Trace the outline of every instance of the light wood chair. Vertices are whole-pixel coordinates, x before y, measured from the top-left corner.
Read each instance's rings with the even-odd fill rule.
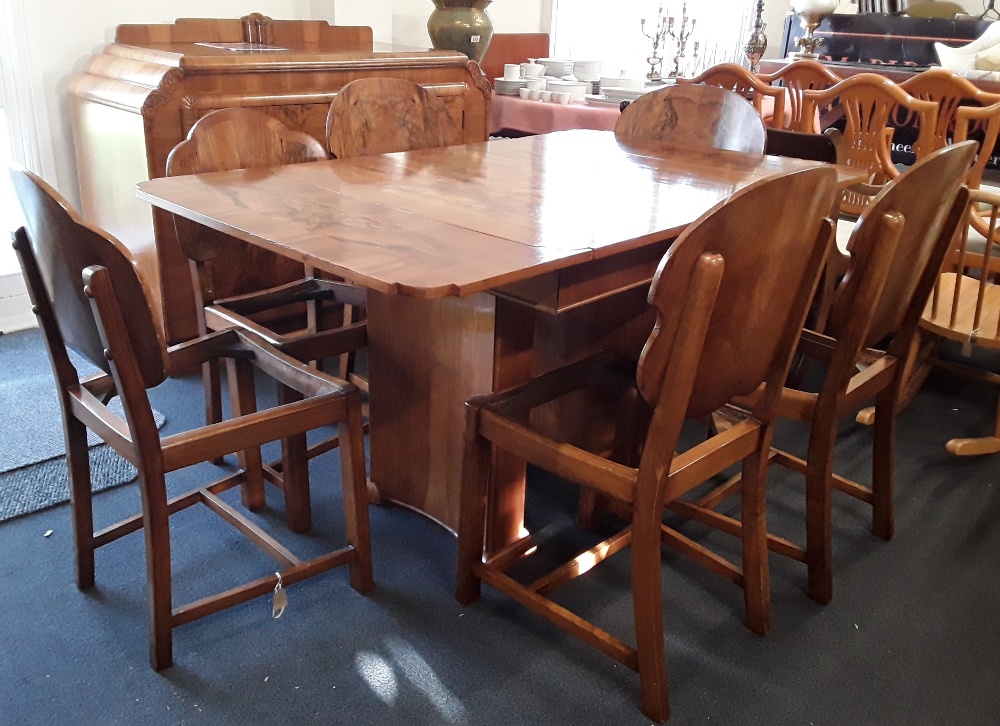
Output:
[[[200,335],[233,327],[252,331],[288,355],[301,361],[321,361],[328,358],[340,358],[340,376],[367,390],[366,381],[354,373],[354,354],[366,345],[366,325],[360,318],[366,299],[364,289],[307,275],[301,267],[196,222],[174,215],[174,223],[179,244],[190,263]],[[167,176],[267,167],[327,159],[323,145],[305,133],[290,130],[276,119],[252,108],[227,108],[208,113],[192,127],[186,139],[172,150],[166,163]],[[336,436],[307,448],[304,437],[286,442],[284,461],[264,467],[266,479],[281,488],[286,470],[339,445]],[[203,367],[207,424],[222,421],[220,367],[210,360]],[[285,513],[291,530],[303,533],[311,527],[310,500],[294,500]],[[259,273],[273,264],[288,268],[285,285],[265,288]],[[239,274],[238,295],[216,300],[215,293],[220,277],[231,277]],[[215,259],[241,259],[241,265],[222,268],[214,264]],[[286,387],[278,387],[282,402],[290,402],[296,395]]]
[[[920,73],[903,83],[901,87],[915,97],[938,103],[938,118],[933,143],[933,149],[943,148],[952,143],[961,143],[972,137],[978,142],[978,155],[966,177],[966,186],[972,191],[980,188],[985,170],[1000,135],[1000,94],[986,93],[961,76],[947,69],[937,68]],[[968,220],[970,227],[966,244],[966,261],[970,268],[985,269],[992,273],[1000,272],[1000,235],[988,233],[990,208],[987,204],[981,209],[975,204],[969,206]],[[914,343],[915,350],[904,395],[904,407],[916,395],[931,370],[925,359],[933,355],[933,349],[940,338],[931,336],[925,340],[922,333],[917,331],[921,340]],[[859,412],[856,419],[859,424],[872,425],[875,417],[874,407],[867,407]],[[993,240],[991,260],[987,263],[984,257],[987,235]]]
[[[1000,103],[1000,94],[987,93],[976,86],[967,79],[950,70],[942,68],[933,68],[913,76],[899,85],[904,91],[921,100],[938,103],[936,126],[930,151],[943,148],[950,143],[962,124],[958,119],[963,118],[966,132],[968,131],[969,111],[980,110]],[[978,159],[971,170],[969,181],[975,183],[981,180],[989,155]],[[991,135],[995,143],[997,132],[996,125],[987,121],[998,112],[994,111],[986,116],[982,131]],[[992,150],[992,144],[986,144],[987,148]],[[977,120],[984,118],[977,115]]]
[[[764,99],[769,97],[772,102],[770,123],[765,122],[768,127],[785,128],[785,90],[764,81],[744,67],[735,63],[724,63],[709,68],[694,78],[679,78],[675,81],[679,84],[702,84],[722,88],[736,93],[751,102],[763,120],[765,116]]]
[[[761,74],[758,80],[773,85],[781,85],[786,91],[786,104],[790,112],[787,128],[795,130],[806,128],[803,119],[803,92],[807,90],[814,91],[824,90],[840,82],[841,78],[820,62],[806,59],[801,59],[788,64],[772,74]],[[810,123],[814,123],[815,115],[810,117]],[[814,128],[808,128],[807,131],[819,131]]]
[[[908,375],[908,363],[920,315],[951,242],[962,221],[968,204],[968,191],[961,185],[975,155],[975,144],[969,143],[937,151],[889,184],[863,213],[852,237],[850,269],[836,290],[829,319],[821,332],[805,330],[799,344],[800,354],[825,363],[827,368],[819,393],[786,387],[778,404],[779,415],[810,423],[810,438],[805,461],[774,448],[773,460],[806,476],[806,546],[801,546],[779,537],[769,536],[769,548],[808,565],[808,596],[824,604],[832,598],[832,491],[836,489],[873,505],[873,534],[888,540],[893,534],[893,481],[896,420]],[[876,399],[872,484],[869,488],[832,473],[838,421],[854,414],[870,399]],[[738,536],[741,527],[736,521],[711,510],[740,487],[736,477],[695,504],[674,507],[683,513]],[[759,393],[736,403],[753,404]]]
[[[615,126],[615,135],[618,140],[635,142],[650,141],[664,142],[678,147],[719,149],[762,154],[766,139],[766,128],[755,108],[739,94],[713,86],[687,84],[671,86],[642,95],[624,109]]]
[[[870,176],[870,182],[845,192],[841,201],[841,212],[857,216],[886,182],[899,175],[891,159],[891,130],[889,126],[890,115],[903,108],[912,113],[918,126],[918,136],[913,146],[915,154],[921,159],[933,150],[938,108],[937,103],[915,98],[885,77],[870,73],[860,73],[822,91],[803,90],[803,108],[799,131],[812,131],[813,120],[819,108],[836,101],[845,115],[845,128],[838,141],[838,162],[861,170]]]
[[[70,482],[77,585],[82,591],[95,585],[94,550],[142,528],[145,538],[151,664],[157,671],[172,665],[172,628],[276,590],[346,563],[352,587],[363,593],[373,585],[359,393],[356,387],[308,368],[270,347],[254,335],[233,328],[166,349],[133,258],[121,242],[82,221],[61,196],[35,175],[22,169],[11,174],[28,225],[15,233],[15,246],[50,356],[62,410]],[[326,425],[337,425],[341,440],[341,467],[347,546],[304,562],[218,495],[241,484],[243,505],[252,510],[265,506],[260,460],[243,460],[240,472],[169,499],[164,476],[169,472]],[[280,572],[185,605],[173,606],[169,516],[200,502],[218,514],[279,562]],[[160,438],[146,392],[172,374],[221,357],[228,361],[234,419]],[[92,430],[139,470],[142,513],[95,533],[86,429]],[[302,401],[257,412],[253,385],[255,368],[300,393]],[[308,496],[308,470],[302,465],[286,478],[286,498]],[[81,380],[66,351],[71,347],[103,372]],[[124,421],[104,404],[116,392],[126,413]]]
[[[939,106],[937,129],[934,139],[934,148],[942,148],[950,143],[960,143],[973,137],[979,144],[979,152],[965,183],[971,190],[980,189],[984,173],[1000,136],[1000,95],[983,91],[962,76],[944,68],[935,68],[923,72],[904,82],[901,87],[915,97],[936,102]],[[988,204],[981,210],[974,206],[970,207],[969,223],[972,227],[967,246],[967,254],[978,256],[979,264],[982,264],[991,210]],[[994,247],[990,270],[1000,272],[1000,237],[992,236]]]
[[[925,334],[960,343],[963,356],[971,356],[974,348],[1000,350],[1000,286],[988,271],[996,265],[997,245],[990,245],[980,254],[969,251],[969,231],[968,226],[958,240],[936,282],[933,293],[923,313],[920,325]],[[1000,405],[999,403],[993,435],[975,438],[955,438],[948,441],[945,448],[951,453],[960,456],[1000,453]],[[983,191],[972,191],[971,201],[988,221],[987,233],[992,239],[1000,229],[1000,195]],[[932,365],[996,385],[1000,383],[1000,374],[969,364],[935,358],[931,360]]]
[[[449,110],[439,98],[416,83],[400,78],[373,78],[356,79],[343,87],[332,102],[328,113],[326,131],[329,150],[338,159],[449,146],[458,141],[458,130]]]
[[[764,503],[767,457],[779,395],[828,248],[833,226],[824,218],[836,194],[833,169],[816,168],[761,181],[739,192],[706,214],[676,241],[659,266],[648,297],[659,316],[637,367],[605,354],[547,373],[513,389],[468,400],[459,536],[457,599],[466,604],[478,598],[482,580],[639,673],[643,712],[657,722],[668,716],[661,600],[661,540],[743,588],[747,626],[761,635],[770,628],[770,606]],[[626,512],[630,526],[556,570],[524,586],[505,572],[535,543],[529,537],[484,559],[484,532],[494,513],[488,510],[488,468],[494,446],[610,499]],[[748,488],[744,488],[742,568],[661,524],[662,508],[724,469],[741,462]],[[548,593],[631,543],[636,647],[630,646],[550,600]],[[529,422],[532,410],[594,385],[619,398],[617,438],[608,451],[595,453],[538,432]],[[763,386],[766,391],[750,420],[676,455],[682,420],[703,417],[741,392],[748,393]]]

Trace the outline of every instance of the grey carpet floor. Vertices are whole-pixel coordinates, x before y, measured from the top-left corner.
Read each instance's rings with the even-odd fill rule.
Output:
[[[64,459],[65,447],[56,386],[45,357],[39,361],[38,354],[43,350],[41,337],[36,329],[3,336],[0,347],[0,420],[7,435],[0,436],[0,522],[67,501],[70,496]],[[88,431],[88,442],[91,447],[92,487],[98,491],[129,482],[136,477],[136,470],[109,447],[102,444],[98,435]],[[91,375],[98,370],[78,356],[73,356],[73,362],[81,376]],[[120,401],[116,397],[108,405],[122,416]],[[164,423],[164,415],[157,411],[153,414],[159,427]]]
[[[454,601],[455,538],[433,522],[400,507],[371,507],[376,587],[365,597],[349,589],[343,569],[289,587],[290,608],[276,621],[265,597],[176,629],[174,666],[158,674],[148,667],[143,536],[137,532],[98,551],[96,588],[82,593],[74,587],[69,508],[63,505],[0,525],[0,578],[7,607],[0,621],[0,724],[50,726],[54,724],[240,726],[259,724],[590,726],[649,724],[639,711],[636,675],[486,587],[481,601],[465,608]],[[997,401],[997,389],[937,374],[900,418],[896,481],[896,534],[890,542],[871,537],[868,506],[834,494],[834,600],[823,607],[805,597],[802,564],[771,555],[773,630],[767,637],[756,637],[742,625],[742,596],[736,587],[664,549],[664,616],[673,726],[976,726],[997,723],[997,684],[1000,680],[1000,581],[994,576],[1000,556],[1000,458],[955,459],[943,450],[947,438],[990,430]],[[172,518],[175,605],[269,573],[272,562],[207,513],[193,508]],[[281,498],[272,496],[257,521],[303,557],[344,540],[335,451],[311,462],[315,530],[301,537],[283,530]],[[626,550],[560,592],[560,601],[624,638],[630,638],[629,557]],[[539,472],[530,472],[528,527],[550,547],[575,542],[575,490]],[[802,519],[802,479],[774,467],[769,478],[769,525],[781,535],[799,537]],[[168,415],[167,434],[199,424],[200,380],[171,380],[151,393],[153,404]],[[871,430],[848,423],[841,429],[836,470],[869,481]],[[94,498],[99,527],[137,510],[136,487],[117,487]],[[684,524],[685,533],[731,557],[739,551],[731,538]],[[172,495],[214,476],[214,467],[197,467],[169,477]],[[791,424],[778,431],[778,443],[793,453],[804,453],[805,435]]]

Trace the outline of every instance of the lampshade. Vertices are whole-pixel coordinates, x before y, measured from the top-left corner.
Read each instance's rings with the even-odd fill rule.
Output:
[[[822,13],[826,14],[833,13],[839,5],[839,0],[791,0],[791,9],[798,14],[815,13]]]

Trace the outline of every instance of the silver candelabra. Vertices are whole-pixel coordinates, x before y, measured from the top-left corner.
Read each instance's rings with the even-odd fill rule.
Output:
[[[764,5],[764,0],[758,0],[756,10],[756,15],[751,35],[744,48],[744,52],[750,64],[750,71],[755,74],[759,72],[759,63],[767,48],[767,37],[765,33],[766,24],[764,23],[762,18]]]
[[[645,60],[650,66],[650,70],[646,75],[647,79],[653,81],[657,81],[661,80],[660,68],[662,63],[662,59],[659,54],[661,45],[663,44],[667,35],[667,19],[663,14],[663,7],[661,3],[652,35],[645,30],[646,19],[640,19],[641,30],[644,36],[652,42],[652,54]]]
[[[676,53],[674,57],[674,67],[669,76],[674,77],[681,75],[681,65],[685,58],[685,52],[687,43],[695,29],[696,19],[688,17],[686,1],[682,7],[681,21],[678,26],[674,16],[667,17],[666,36],[675,42]]]

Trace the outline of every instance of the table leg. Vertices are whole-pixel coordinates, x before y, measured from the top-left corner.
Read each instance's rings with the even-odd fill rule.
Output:
[[[493,296],[485,294],[429,300],[369,291],[367,310],[368,332],[371,477],[382,497],[421,512],[454,532],[458,519],[465,400],[474,395],[492,391],[495,305]]]

